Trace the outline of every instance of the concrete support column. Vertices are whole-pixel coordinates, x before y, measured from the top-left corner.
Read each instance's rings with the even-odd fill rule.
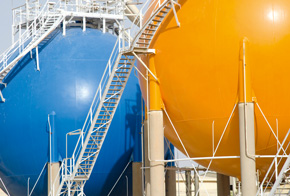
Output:
[[[217,186],[218,196],[230,196],[230,177],[219,173],[217,173]]]
[[[58,174],[59,172],[60,166],[59,162],[54,162],[56,163],[48,163],[48,176],[47,174],[48,178],[48,195],[51,192],[53,192],[53,195],[57,195],[56,194],[59,184],[60,178]],[[55,181],[55,185],[54,183]]]
[[[144,158],[145,174],[145,194],[146,196],[150,196],[150,165],[148,149],[149,142],[148,135],[149,133],[148,120],[145,120],[144,123]]]
[[[165,194],[164,179],[164,162],[158,161],[155,160],[163,160],[164,158],[164,140],[163,119],[163,115],[162,111],[150,111],[149,116],[149,128],[150,142],[149,140],[150,146],[150,153],[149,151],[150,157],[150,195],[153,196],[164,196]]]
[[[155,79],[150,73],[148,83],[149,81],[149,96],[150,94],[149,103],[149,109],[150,111],[148,116],[149,122],[149,149],[150,171],[150,196],[165,196],[164,162],[159,160],[164,160],[164,139],[163,118],[163,114],[162,110],[163,104],[162,100],[159,86],[159,82],[155,80]],[[150,55],[149,60],[149,68],[156,77],[156,73],[153,55]]]
[[[241,171],[242,193],[243,196],[255,196],[257,187],[256,184],[256,172],[255,149],[255,131],[254,110],[254,106],[252,94],[251,77],[251,63],[248,57],[249,50],[248,49],[249,46],[247,38],[244,38],[240,45],[240,58],[239,81],[239,102],[238,106],[239,114],[239,126],[240,148],[240,159]]]
[[[186,170],[185,172],[185,176],[186,190],[186,196],[191,196],[192,194],[190,193],[192,193],[191,189],[192,191],[191,184],[191,170]]]
[[[239,103],[239,119],[240,141],[240,154],[241,172],[242,192],[243,196],[252,196],[256,195],[257,188],[256,183],[256,173],[255,150],[255,143],[254,120],[254,104],[252,103]]]
[[[174,167],[168,167],[168,169],[165,176],[165,182],[166,192],[166,196],[176,196],[176,168]]]
[[[141,171],[142,163],[140,162],[133,162],[132,167],[132,190],[133,196],[142,196],[142,169]]]

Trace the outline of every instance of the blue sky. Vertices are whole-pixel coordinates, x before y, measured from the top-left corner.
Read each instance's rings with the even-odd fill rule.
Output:
[[[0,3],[0,17],[2,20],[1,24],[0,39],[0,53],[1,53],[8,48],[11,44],[12,43],[11,39],[12,13],[12,7],[15,7],[21,5],[25,3],[25,0],[1,0]]]

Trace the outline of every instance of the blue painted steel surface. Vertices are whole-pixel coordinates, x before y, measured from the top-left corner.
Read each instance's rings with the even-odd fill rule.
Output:
[[[30,190],[31,190],[43,166],[49,159],[49,145],[48,114],[54,111],[54,133],[58,142],[53,157],[54,161],[65,157],[66,133],[75,130],[82,128],[92,100],[115,42],[116,37],[108,33],[104,34],[97,30],[89,29],[85,32],[78,28],[67,29],[67,34],[64,38],[59,30],[55,31],[52,37],[41,44],[39,49],[40,73],[36,69],[35,51],[33,51],[31,60],[30,54],[26,55],[7,79],[8,84],[7,88],[3,89],[3,94],[6,99],[6,103],[0,103],[0,174],[11,195],[27,195],[27,181],[30,177]],[[90,180],[85,188],[86,195],[107,195],[111,188],[130,159],[134,148],[140,149],[140,143],[136,144],[134,139],[140,137],[141,117],[141,95],[137,79],[132,73],[114,118]],[[47,195],[47,173],[46,170],[36,187],[33,195]],[[68,154],[71,155],[78,136],[68,136],[69,146]],[[116,192],[120,195],[126,195],[126,190],[123,186]],[[141,160],[141,156],[136,153],[136,159]]]

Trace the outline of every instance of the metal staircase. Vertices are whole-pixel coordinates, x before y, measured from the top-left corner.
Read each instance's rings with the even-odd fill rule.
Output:
[[[290,154],[288,155],[285,153],[287,152],[290,145],[289,139],[290,131],[290,130],[289,130],[283,140],[283,141],[277,150],[277,152],[266,174],[262,182],[260,183],[259,188],[256,194],[256,196],[283,196],[290,195],[289,171],[290,169]]]
[[[129,77],[135,62],[135,57],[125,55],[117,49],[116,50],[117,41],[114,49],[106,68],[100,84],[95,96],[82,130],[81,130],[79,139],[71,159],[64,160],[62,167],[64,174],[62,175],[60,185],[57,190],[58,195],[68,195],[73,193],[82,194],[84,185],[89,178],[91,174],[102,146],[116,110]],[[55,182],[56,186],[59,182]]]
[[[139,52],[145,52],[148,50],[151,43],[156,33],[162,22],[169,12],[170,12],[171,8],[176,15],[175,7],[174,9],[174,4],[178,4],[172,0],[165,0],[160,6],[156,8],[156,9],[151,15],[143,26],[139,31],[133,40],[131,46],[130,50],[132,51]],[[180,25],[176,17],[176,19],[178,26]]]
[[[49,2],[47,2],[39,14],[31,23],[27,28],[21,35],[17,42],[16,42],[9,48],[0,56],[0,83],[4,84],[3,83],[4,79],[18,62],[28,53],[34,48],[36,48],[41,41],[47,37],[50,33],[56,29],[58,25],[63,21],[63,15],[58,11],[57,7],[52,7],[52,4]]]

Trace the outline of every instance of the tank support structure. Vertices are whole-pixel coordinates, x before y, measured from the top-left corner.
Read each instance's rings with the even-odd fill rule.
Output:
[[[238,106],[239,116],[239,125],[240,147],[240,156],[241,174],[242,190],[242,194],[246,196],[252,196],[256,195],[257,188],[256,183],[256,171],[255,148],[255,137],[254,114],[254,104],[252,100],[252,92],[250,76],[250,63],[248,63],[246,58],[248,50],[248,42],[246,38],[241,42],[240,53],[239,88],[239,102]]]
[[[230,196],[230,177],[219,173],[217,173],[217,188],[218,196]]]
[[[149,104],[149,149],[150,171],[150,196],[165,196],[164,173],[164,162],[155,160],[164,160],[164,135],[163,122],[162,101],[158,82],[153,76],[149,74],[149,95],[150,93]],[[149,58],[149,68],[156,76],[155,69],[153,54]]]

